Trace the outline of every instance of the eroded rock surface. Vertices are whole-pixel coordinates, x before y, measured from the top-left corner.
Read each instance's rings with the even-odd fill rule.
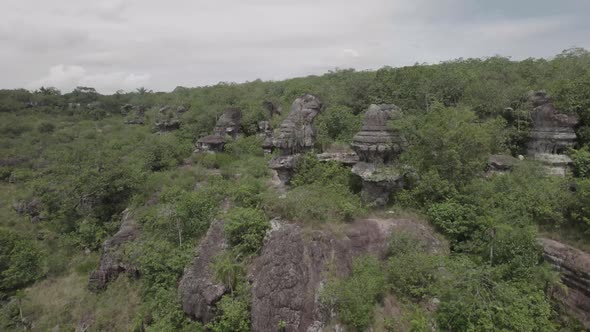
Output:
[[[402,152],[403,142],[400,136],[394,134],[388,124],[388,121],[393,119],[402,112],[396,105],[370,105],[364,116],[364,121],[360,132],[355,135],[353,139],[352,148],[363,162],[378,162],[387,163],[396,158]]]
[[[90,274],[88,289],[95,292],[106,289],[108,283],[116,279],[121,272],[126,272],[134,276],[138,275],[137,267],[132,263],[128,261],[124,255],[123,248],[124,245],[136,239],[140,233],[139,226],[128,209],[123,212],[122,223],[118,232],[109,239],[105,241],[102,247],[102,252],[98,268]]]
[[[400,115],[401,111],[396,105],[371,105],[365,113],[363,125],[360,132],[355,135],[353,139],[352,147],[361,161],[353,167],[352,172],[360,177],[363,185],[361,195],[366,203],[378,206],[386,205],[392,192],[399,190],[403,187],[405,174],[401,167],[395,164],[404,147],[404,139],[392,130],[388,122]]]
[[[226,142],[226,137],[236,138],[242,132],[241,127],[242,113],[240,109],[232,108],[225,110],[217,122],[212,134],[199,139],[196,144],[196,150],[203,152],[222,152]]]
[[[295,100],[292,106],[291,111],[288,116],[281,125],[279,134],[273,138],[273,147],[281,150],[283,155],[291,155],[308,151],[312,148],[315,142],[315,130],[313,126],[313,121],[322,109],[322,102],[316,97],[310,94],[305,94]]]
[[[253,331],[275,331],[281,321],[286,324],[286,331],[320,331],[330,317],[328,310],[318,301],[328,271],[344,277],[350,274],[353,258],[363,254],[369,254],[384,258],[387,252],[387,243],[391,230],[411,231],[418,235],[425,234],[426,242],[435,250],[443,251],[443,245],[426,226],[408,220],[378,219],[358,220],[346,226],[344,230],[336,232],[331,230],[307,230],[296,224],[282,224],[273,228],[266,240],[260,256],[255,259],[250,274],[252,285],[252,305],[251,318]]]
[[[560,289],[553,290],[553,296],[558,300],[567,308],[567,312],[572,314],[576,318],[582,322],[586,328],[590,328],[590,254],[570,246],[551,239],[541,238],[539,240],[543,247],[543,255],[546,261],[550,263],[553,267],[561,273],[561,281],[568,287],[567,291]]]
[[[197,255],[191,265],[185,269],[184,274],[180,282],[179,289],[182,306],[185,313],[202,322],[210,322],[214,317],[214,313],[215,305],[227,291],[226,287],[222,284],[216,281],[210,266],[216,256],[222,252],[227,246],[226,240],[224,234],[224,225],[222,221],[216,221],[210,227],[205,237],[199,245]]]
[[[578,116],[574,115],[562,114],[557,111],[545,92],[541,91],[535,93],[529,98],[534,108],[531,114],[531,118],[533,127],[530,136],[529,142],[527,146],[527,154],[537,160],[548,166],[551,173],[561,175],[565,175],[567,169],[567,165],[571,163],[571,159],[565,155],[567,149],[574,146],[576,141],[576,136],[574,128],[579,122]]]

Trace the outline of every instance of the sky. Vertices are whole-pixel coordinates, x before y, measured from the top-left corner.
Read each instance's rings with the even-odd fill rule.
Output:
[[[102,93],[112,93],[118,90],[132,91],[141,86],[156,91],[171,91],[177,86],[195,87],[223,82],[241,82],[257,80],[278,80],[293,77],[324,73],[335,68],[376,69],[386,65],[396,67],[422,63],[436,63],[450,59],[502,55],[516,59],[550,57],[574,46],[590,49],[590,0],[291,0],[1,0],[0,21],[0,88],[17,88],[36,89],[42,86],[54,86],[67,93],[77,86],[92,86]]]

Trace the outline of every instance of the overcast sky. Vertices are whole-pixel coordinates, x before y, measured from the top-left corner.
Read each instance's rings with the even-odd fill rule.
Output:
[[[0,13],[0,88],[24,88],[35,89],[41,86],[54,86],[66,92],[79,85],[92,86],[105,94],[121,89],[128,91],[141,86],[160,91],[169,91],[180,85],[189,87],[214,84],[221,81],[242,82],[258,79],[275,80],[311,74],[320,74],[335,68],[375,69],[385,65],[402,66],[420,62],[434,63],[459,57],[510,56],[515,59],[552,56],[573,45],[590,49],[590,0],[270,0],[1,0]]]

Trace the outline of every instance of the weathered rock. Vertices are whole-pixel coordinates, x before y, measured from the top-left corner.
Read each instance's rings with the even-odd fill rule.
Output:
[[[180,115],[186,112],[187,112],[190,106],[189,104],[189,107],[183,106],[185,105],[181,105],[177,107],[176,112],[179,116]]]
[[[297,163],[301,155],[289,155],[287,156],[279,156],[274,158],[269,161],[269,167],[277,172],[279,178],[283,184],[288,184],[294,174]]]
[[[317,155],[318,160],[322,162],[335,161],[342,164],[346,166],[352,166],[359,162],[359,158],[357,154],[353,152],[328,152],[322,153]]]
[[[318,300],[328,272],[344,277],[350,274],[353,258],[363,254],[375,255],[380,258],[385,258],[389,234],[394,228],[399,230],[415,228],[419,235],[422,227],[426,230],[426,226],[421,225],[406,226],[415,223],[409,220],[389,220],[369,219],[355,222],[346,226],[342,234],[327,230],[304,230],[301,226],[293,224],[284,224],[274,227],[266,239],[260,256],[255,259],[249,276],[252,282],[252,304],[251,319],[253,331],[275,331],[280,322],[285,322],[286,332],[299,331],[321,331],[330,317],[330,311]],[[441,242],[433,236],[431,231],[426,231],[429,235],[428,240],[435,250],[443,251]]]
[[[209,135],[199,139],[196,144],[196,152],[223,152],[225,144],[225,138],[221,136],[217,135]]]
[[[13,203],[12,207],[17,214],[24,216],[28,216],[31,220],[32,223],[37,222],[41,220],[40,214],[43,208],[40,200],[36,198],[26,201],[24,200]]]
[[[137,105],[133,106],[128,103],[121,108],[121,112],[127,116],[127,117],[124,123],[131,125],[143,125],[145,122],[145,111],[146,109],[144,105]]]
[[[172,118],[172,119],[159,120],[155,122],[155,128],[161,132],[166,132],[176,130],[180,128],[181,124],[180,120],[176,118]]]
[[[568,287],[567,291],[558,288],[552,291],[552,296],[563,304],[566,308],[567,312],[571,314],[581,322],[585,327],[590,329],[590,254],[570,246],[551,239],[543,238],[538,239],[543,247],[543,255],[546,261],[550,263],[555,269],[561,273],[561,281]]]
[[[179,289],[182,306],[185,313],[198,320],[204,322],[210,322],[214,317],[214,313],[215,305],[227,291],[226,287],[215,280],[210,266],[216,256],[221,253],[227,246],[226,240],[224,234],[224,223],[221,221],[216,221],[211,225],[209,230],[199,245],[197,254],[191,266],[187,267],[180,282]]]
[[[160,114],[161,113],[164,113],[168,111],[170,108],[170,106],[169,105],[165,105],[163,106],[159,109]]]
[[[510,171],[514,166],[518,164],[519,159],[513,157],[509,155],[499,154],[491,155],[488,160],[487,168],[486,172],[486,176],[490,176],[494,174],[501,174]]]
[[[396,105],[371,105],[364,115],[364,121],[360,132],[355,135],[353,139],[352,147],[359,157],[361,161],[368,162],[377,162],[386,163],[397,158],[402,151],[403,145],[403,141],[401,137],[395,134],[389,126],[388,121],[393,119],[402,112]]]
[[[278,103],[274,103],[270,101],[264,101],[263,103],[263,107],[269,112],[269,116],[272,118],[275,115],[281,115],[282,111],[282,105],[281,105]]]
[[[310,94],[305,94],[294,101],[291,111],[288,116],[281,125],[279,133],[273,140],[273,146],[281,150],[283,155],[291,155],[308,151],[312,148],[315,142],[315,130],[313,126],[313,121],[322,109],[322,102],[316,97]]]
[[[574,115],[562,114],[557,111],[545,92],[541,91],[535,93],[529,98],[534,108],[531,114],[532,123],[533,127],[530,136],[529,142],[527,146],[527,154],[537,160],[548,166],[551,173],[558,174],[566,174],[567,166],[572,161],[565,154],[568,148],[573,147],[576,142],[576,136],[574,128],[579,122],[578,116]]]
[[[109,239],[105,241],[102,247],[102,252],[98,268],[90,274],[88,289],[95,292],[106,289],[108,283],[116,279],[120,273],[125,272],[136,277],[138,273],[136,266],[125,259],[122,247],[126,244],[136,239],[139,234],[139,226],[128,209],[123,212],[122,223],[118,232]]]
[[[230,136],[235,139],[241,132],[241,125],[242,113],[240,109],[231,108],[226,110],[218,120],[214,129],[212,135],[206,136],[198,140],[196,144],[196,152],[222,152],[226,142],[226,137]]]
[[[228,135],[234,138],[241,133],[241,127],[242,113],[240,109],[233,108],[229,108],[223,112],[222,116],[219,118],[213,131],[217,135],[222,136]]]
[[[361,199],[368,204],[378,206],[385,206],[389,201],[390,195],[394,192],[400,190],[404,187],[405,172],[398,167],[395,167],[391,165],[387,166],[382,164],[359,162],[353,166],[352,171],[353,173],[361,178],[362,182]]]

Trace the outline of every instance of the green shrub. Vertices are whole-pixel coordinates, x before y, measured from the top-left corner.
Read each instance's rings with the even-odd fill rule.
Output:
[[[388,282],[391,288],[398,294],[404,295],[415,299],[419,299],[433,294],[433,288],[438,280],[442,264],[442,260],[441,256],[415,252],[411,253],[391,256],[388,263]]]
[[[40,133],[51,133],[55,130],[55,126],[53,123],[45,121],[42,122],[38,124],[37,129]]]
[[[335,308],[339,318],[343,323],[360,331],[367,329],[371,324],[373,320],[375,304],[383,294],[385,281],[380,262],[375,257],[369,256],[364,256],[354,259],[352,273],[350,277],[343,279],[337,279],[329,281],[321,295],[321,301]]]
[[[236,251],[245,255],[254,254],[258,253],[262,246],[264,237],[270,226],[268,219],[261,210],[250,208],[235,208],[228,211],[225,217],[225,230],[229,243],[233,246]]]
[[[579,150],[572,150],[571,155],[573,163],[573,169],[575,177],[590,178],[590,151],[587,146]]]
[[[428,210],[427,214],[434,225],[438,227],[454,241],[459,242],[469,239],[473,233],[479,229],[481,225],[478,224],[476,218],[477,214],[475,209],[473,206],[461,204],[454,201],[445,201],[447,202],[433,204]]]
[[[226,153],[235,156],[247,155],[260,157],[264,155],[264,151],[262,150],[262,146],[263,138],[256,135],[238,138],[235,140],[227,143],[224,148]]]
[[[36,280],[42,276],[43,259],[43,255],[41,251],[33,241],[24,238],[12,232],[0,228],[0,298],[4,297],[5,293],[23,287]]]

